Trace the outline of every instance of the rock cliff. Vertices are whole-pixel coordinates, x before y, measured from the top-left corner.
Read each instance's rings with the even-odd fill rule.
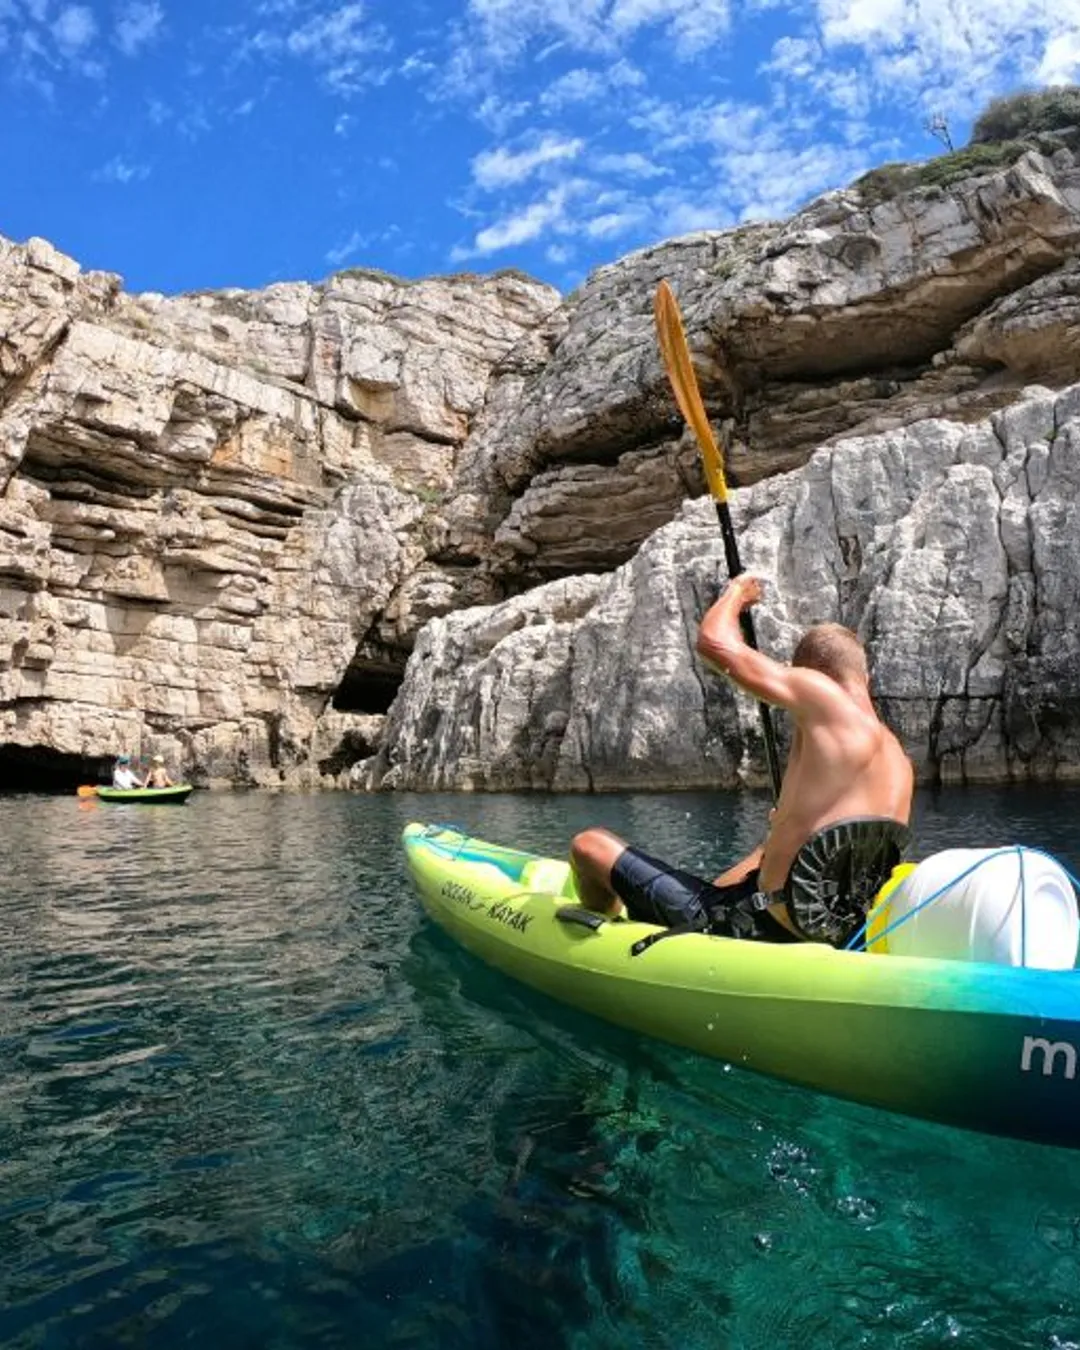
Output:
[[[694,625],[718,580],[718,544],[694,449],[683,433],[654,348],[650,301],[662,276],[679,294],[708,409],[726,441],[746,559],[775,579],[758,631],[771,650],[786,651],[799,624],[830,616],[858,626],[872,646],[879,697],[926,775],[985,777],[1074,773],[1080,676],[1070,619],[1080,568],[1071,558],[1080,443],[1080,138],[1064,133],[1017,145],[1009,161],[981,170],[960,152],[890,197],[873,176],[782,221],[672,240],[600,270],[570,298],[514,273],[407,281],[361,270],[306,284],[175,297],[124,294],[116,276],[84,272],[42,241],[0,244],[0,776],[93,773],[117,750],[162,751],[195,781],[479,787],[693,786],[761,775],[754,714],[690,658]]]
[[[924,782],[1035,777],[1080,778],[1080,638],[1073,620],[1080,598],[1080,384],[1058,393],[1032,388],[1011,408],[969,425],[938,419],[821,448],[804,468],[760,481],[732,499],[745,566],[773,580],[755,618],[761,648],[786,659],[805,625],[836,619],[856,629],[867,644],[878,706],[911,752]],[[722,544],[711,502],[697,499],[654,535],[616,573],[555,580],[499,606],[467,610],[434,620],[421,632],[379,756],[360,769],[361,781],[371,786],[503,789],[528,786],[572,790],[697,788],[767,783],[755,707],[726,681],[710,676],[693,655],[697,621],[725,578]]]

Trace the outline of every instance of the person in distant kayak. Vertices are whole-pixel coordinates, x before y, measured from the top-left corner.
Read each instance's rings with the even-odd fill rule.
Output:
[[[780,794],[764,843],[711,882],[674,868],[631,847],[605,828],[591,828],[574,837],[570,857],[582,905],[601,913],[620,913],[620,901],[629,917],[666,926],[776,942],[815,940],[841,946],[862,926],[867,908],[907,845],[914,784],[913,766],[895,736],[879,719],[871,701],[865,651],[854,633],[836,623],[815,624],[801,637],[789,665],[773,660],[745,643],[738,616],[762,597],[761,581],[745,573],[733,579],[700,624],[696,649],[702,660],[758,700],[787,710],[794,722],[794,733]]]
[[[142,787],[147,788],[166,788],[174,785],[166,770],[164,756],[156,753],[152,758],[150,767]]]
[[[131,761],[129,755],[120,755],[115,762],[112,775],[112,786],[117,789],[128,790],[135,789],[142,786],[131,765]]]

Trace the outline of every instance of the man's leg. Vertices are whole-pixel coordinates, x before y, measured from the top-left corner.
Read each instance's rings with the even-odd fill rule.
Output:
[[[617,860],[627,847],[625,841],[604,828],[596,827],[584,831],[575,836],[571,843],[570,858],[579,896],[584,907],[600,913],[612,913],[620,911],[620,902],[611,884],[611,872]]]
[[[742,882],[752,873],[759,869],[764,851],[764,843],[744,858],[727,869],[713,880],[712,884],[717,887],[727,887],[736,885]]]

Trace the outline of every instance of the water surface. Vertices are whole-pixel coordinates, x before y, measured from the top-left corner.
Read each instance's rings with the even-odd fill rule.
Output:
[[[0,1345],[68,1350],[113,1347],[418,1347],[461,1350],[663,1347],[1080,1347],[1080,1155],[964,1133],[822,1098],[621,1032],[526,992],[453,947],[422,915],[401,869],[397,836],[409,818],[459,824],[487,837],[560,854],[574,829],[601,822],[688,866],[716,869],[756,841],[768,803],[754,796],[284,796],[197,793],[184,808],[113,807],[66,798],[0,797],[0,851],[7,875],[0,901]],[[1005,788],[921,796],[917,819],[921,849],[1023,841],[1048,848],[1080,871],[1080,792]]]

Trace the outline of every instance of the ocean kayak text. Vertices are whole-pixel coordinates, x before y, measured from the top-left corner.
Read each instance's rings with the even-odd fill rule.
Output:
[[[440,890],[443,897],[455,903],[463,905],[472,912],[487,908],[487,917],[516,931],[526,932],[532,921],[532,916],[522,914],[504,901],[490,901],[478,896],[470,887],[458,882],[445,882]]]

